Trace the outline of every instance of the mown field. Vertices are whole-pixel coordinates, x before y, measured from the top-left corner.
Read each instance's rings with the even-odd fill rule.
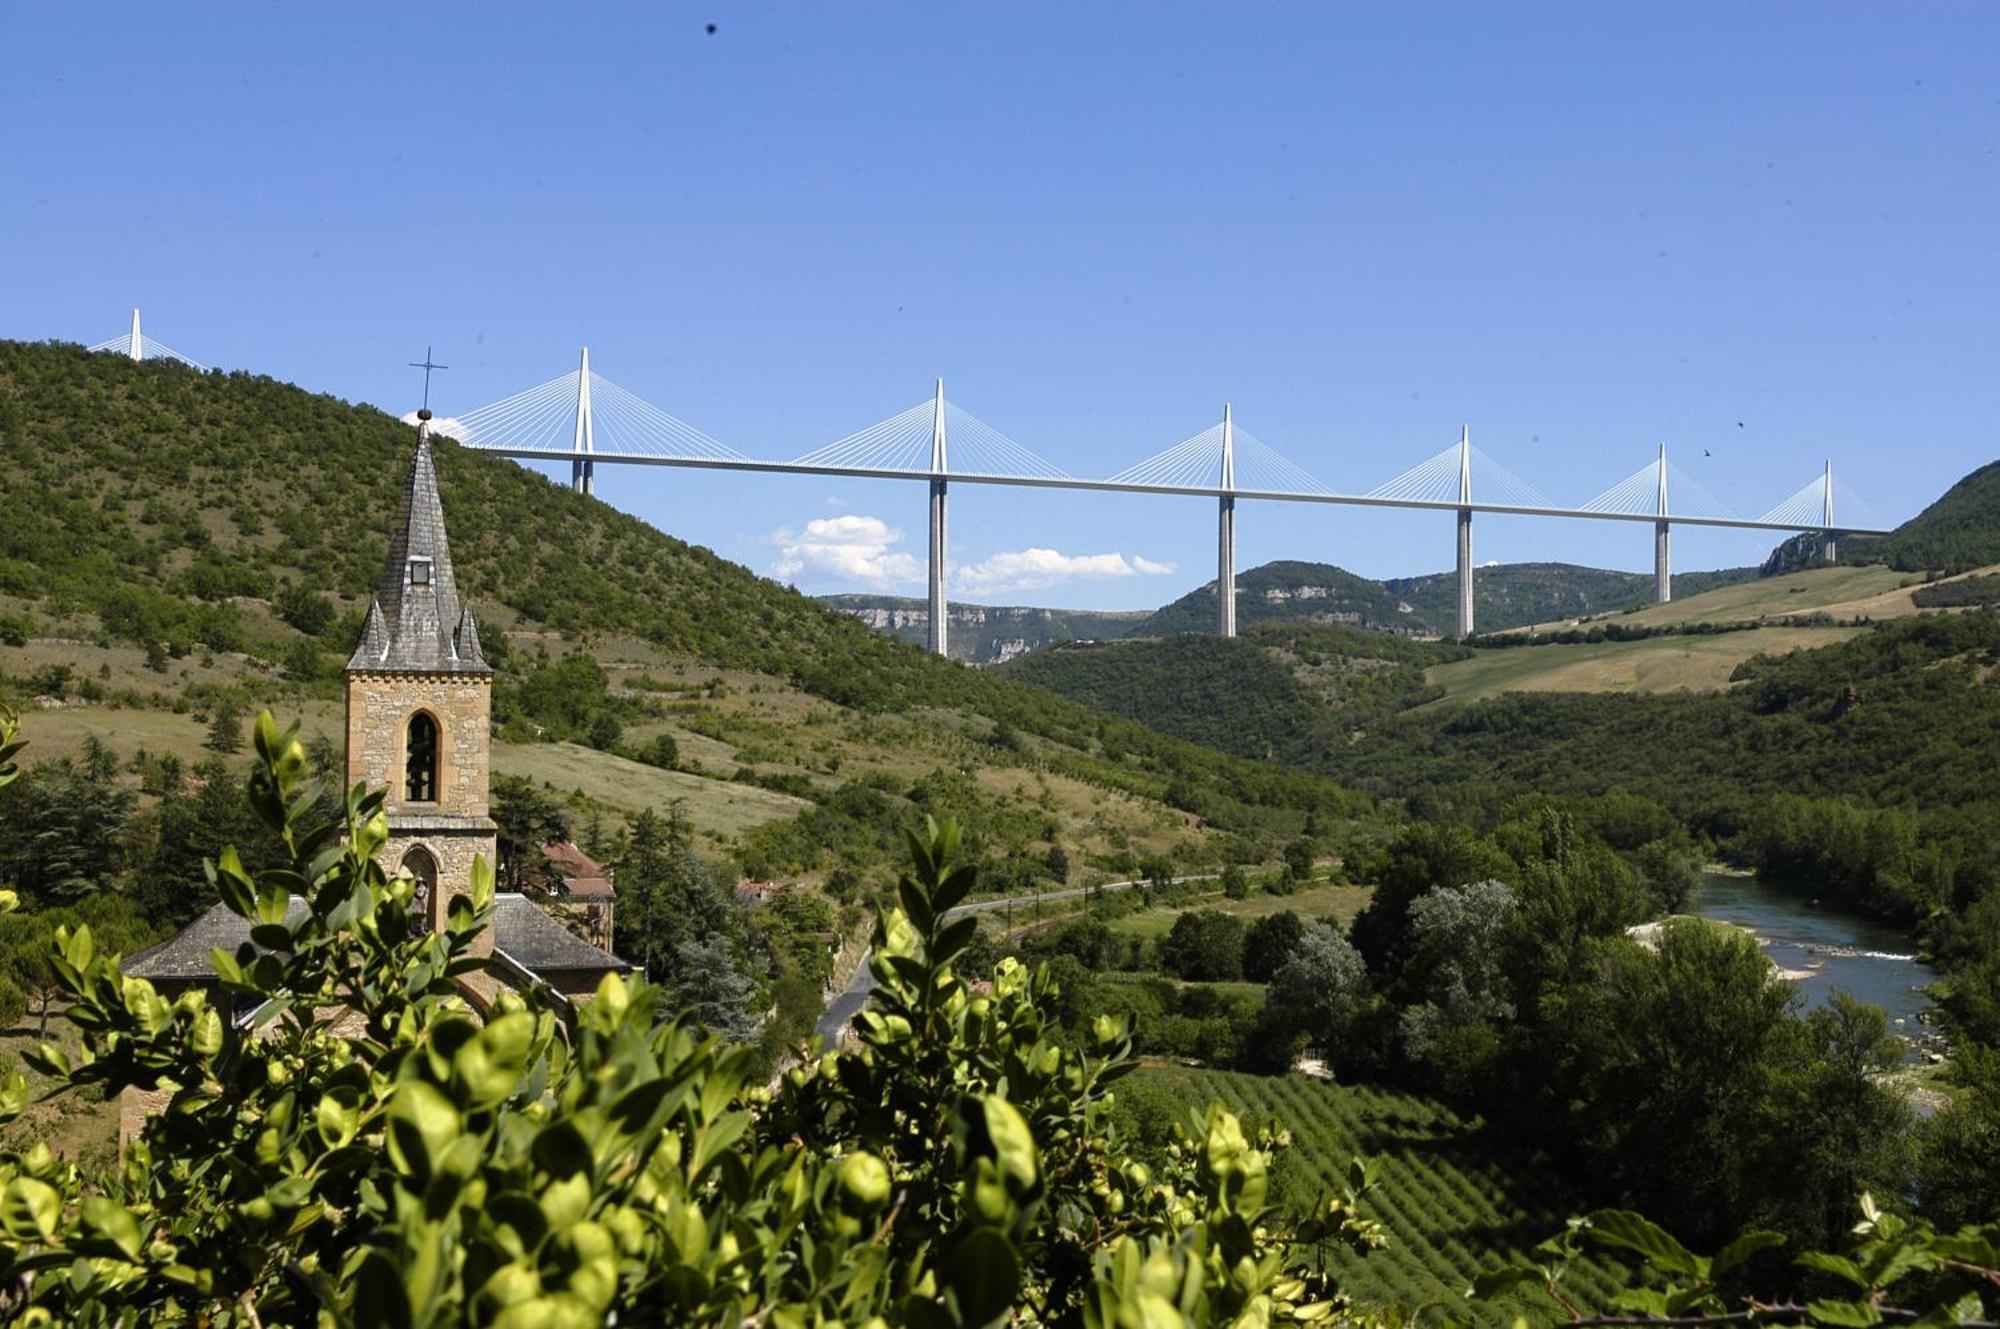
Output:
[[[1344,1286],[1359,1300],[1463,1306],[1462,1296],[1480,1270],[1508,1263],[1562,1227],[1565,1217],[1582,1210],[1581,1202],[1567,1203],[1567,1189],[1526,1157],[1489,1137],[1480,1125],[1421,1095],[1367,1086],[1329,1084],[1296,1075],[1276,1077],[1176,1068],[1149,1068],[1140,1072],[1193,1103],[1219,1099],[1252,1123],[1281,1124],[1292,1132],[1293,1146],[1278,1158],[1278,1195],[1295,1208],[1341,1186],[1349,1161],[1358,1154],[1378,1163],[1379,1186],[1366,1203],[1367,1213],[1386,1225],[1390,1247],[1365,1257],[1342,1256],[1337,1263]],[[1597,1305],[1626,1282],[1626,1271],[1614,1264],[1589,1261],[1574,1268],[1567,1282]],[[1518,1312],[1555,1309],[1536,1293],[1527,1300],[1472,1305],[1473,1314],[1484,1323],[1509,1323]]]
[[[1631,692],[1712,691],[1725,688],[1738,664],[1760,654],[1782,654],[1846,641],[1861,629],[1837,627],[1762,627],[1743,631],[1701,636],[1662,636],[1642,640],[1554,644],[1482,651],[1470,658],[1431,667],[1425,680],[1447,690],[1446,698],[1427,704],[1432,708],[1483,699],[1510,692]]]
[[[1922,580],[1909,573],[1878,566],[1812,568],[1733,585],[1617,616],[1617,621],[1650,626],[1704,622],[1730,622],[1825,613],[1841,619],[1855,616],[1864,602],[1873,604],[1875,618],[1914,612],[1906,587]]]
[[[1307,919],[1326,919],[1345,927],[1367,903],[1372,891],[1370,887],[1340,884],[1321,884],[1286,895],[1271,895],[1258,890],[1243,900],[1231,900],[1217,892],[1192,899],[1142,910],[1109,921],[1109,927],[1115,932],[1154,940],[1169,934],[1178,915],[1191,910],[1216,910],[1251,920],[1288,911]]]

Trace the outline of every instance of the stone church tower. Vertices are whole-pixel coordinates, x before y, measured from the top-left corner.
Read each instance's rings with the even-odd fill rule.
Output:
[[[361,639],[345,670],[347,785],[388,786],[386,810],[391,835],[377,857],[388,873],[408,869],[418,883],[419,915],[433,931],[442,927],[450,897],[468,892],[475,855],[497,867],[496,825],[489,815],[490,714],[492,673],[481,652],[474,615],[459,600],[431,449],[428,410],[421,412],[416,450],[381,577]],[[479,952],[489,953],[491,930],[481,933]]]

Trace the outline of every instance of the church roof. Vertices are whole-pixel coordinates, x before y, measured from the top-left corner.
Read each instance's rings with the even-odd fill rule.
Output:
[[[352,672],[488,673],[472,612],[460,603],[433,459],[428,419],[419,423],[417,449],[404,490],[377,592],[370,606],[362,637],[347,667]]]
[[[519,894],[496,894],[493,927],[494,947],[534,974],[629,971],[634,967],[607,951],[577,938],[534,902]],[[134,953],[122,964],[123,973],[152,980],[206,981],[215,977],[210,953],[217,948],[231,954],[250,941],[251,922],[217,903],[169,940]],[[293,926],[307,915],[306,901],[294,895],[287,910],[286,923]]]

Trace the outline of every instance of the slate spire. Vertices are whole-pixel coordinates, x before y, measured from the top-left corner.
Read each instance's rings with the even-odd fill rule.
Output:
[[[417,449],[401,499],[382,575],[359,643],[347,667],[352,672],[488,673],[471,613],[459,601],[432,454],[429,411],[419,412]]]

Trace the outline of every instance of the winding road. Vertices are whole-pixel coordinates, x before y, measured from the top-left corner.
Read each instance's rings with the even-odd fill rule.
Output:
[[[830,1049],[836,1045],[842,1032],[866,1003],[876,984],[869,964],[870,952],[864,951],[848,985],[831,999],[814,1027],[823,1047]],[[1096,892],[1130,889],[1148,884],[1143,878],[1042,892],[1034,895],[1004,897],[967,903],[947,911],[945,919],[1000,911],[1012,905],[1026,906],[1084,898]],[[1203,874],[1173,878],[1172,884],[1214,880],[1220,874]]]

